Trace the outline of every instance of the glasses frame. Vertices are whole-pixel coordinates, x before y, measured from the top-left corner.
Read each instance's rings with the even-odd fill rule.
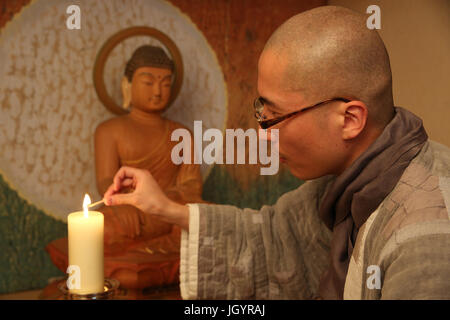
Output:
[[[264,102],[262,97],[257,97],[254,101],[253,105],[255,112],[255,117],[259,124],[262,129],[267,129],[297,114],[302,112],[316,107],[333,101],[337,101],[350,102],[351,100],[345,98],[339,97],[334,98],[325,100],[310,106],[304,108],[300,110],[295,111],[282,116],[271,119],[265,119],[262,113],[264,109]]]

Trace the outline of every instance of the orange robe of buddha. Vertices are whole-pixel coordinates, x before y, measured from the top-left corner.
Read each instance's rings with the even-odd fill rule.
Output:
[[[157,219],[144,214],[134,207],[126,205],[124,206],[102,207],[99,211],[103,212],[105,216],[105,255],[115,255],[131,248],[146,246],[147,251],[153,251],[162,249],[163,252],[179,252],[180,236],[180,229],[176,226],[160,221]],[[201,198],[202,188],[202,179],[198,165],[190,164],[184,164],[178,165],[174,164],[171,158],[171,153],[172,149],[178,142],[169,140],[173,130],[184,127],[174,122],[167,119],[164,138],[159,140],[158,144],[145,157],[138,159],[131,159],[125,154],[121,154],[120,166],[128,166],[136,168],[148,170],[168,197],[179,203],[194,203],[203,202]],[[140,228],[140,235],[133,239],[129,238],[116,217],[120,213],[116,211],[134,211],[139,215],[141,223]]]
[[[178,282],[178,275],[181,231],[179,227],[163,222],[140,211],[134,207],[125,205],[121,206],[103,207],[100,211],[104,212],[105,220],[105,276],[118,278],[123,282],[130,278],[130,284],[127,286],[132,288],[135,274],[142,274],[140,281],[149,285],[158,285]],[[171,151],[178,142],[170,139],[173,130],[184,127],[175,122],[166,119],[164,135],[150,150],[146,150],[147,154],[137,159],[131,157],[136,155],[136,150],[130,150],[128,155],[127,148],[123,148],[120,157],[120,166],[128,166],[148,170],[168,197],[180,203],[196,203],[201,202],[202,182],[199,165],[189,164],[175,165],[171,158]],[[129,238],[122,228],[117,218],[117,214],[131,213],[133,211],[140,217],[140,233],[134,238]],[[137,264],[129,263],[140,261],[143,263]]]

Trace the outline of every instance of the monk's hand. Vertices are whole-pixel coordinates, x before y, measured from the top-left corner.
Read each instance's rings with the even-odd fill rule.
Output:
[[[182,228],[188,230],[189,228],[189,210],[187,206],[179,204],[167,197],[149,172],[145,170],[128,167],[121,167],[113,179],[113,183],[104,194],[104,201],[106,205],[131,205],[137,208],[146,214],[154,215],[166,222],[176,224]],[[128,193],[122,193],[128,189],[132,190]]]
[[[152,176],[147,170],[138,169],[124,166],[120,168],[114,177],[112,185],[107,190],[104,195],[104,201],[106,205],[131,205],[146,213],[154,214],[160,212],[170,201],[166,196]],[[127,190],[127,194],[123,192]]]

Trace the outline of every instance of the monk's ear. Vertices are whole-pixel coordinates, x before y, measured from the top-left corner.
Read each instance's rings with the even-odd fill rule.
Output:
[[[342,140],[348,140],[356,138],[363,130],[366,125],[368,116],[368,111],[367,107],[363,102],[359,101],[351,101],[345,104],[343,111],[344,111],[344,123],[342,129]]]
[[[129,109],[130,108],[131,100],[131,84],[126,76],[125,76],[122,78],[121,85],[123,100],[123,102],[122,107],[125,109]]]

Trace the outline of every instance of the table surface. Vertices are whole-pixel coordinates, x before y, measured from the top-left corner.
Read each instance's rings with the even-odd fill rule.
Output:
[[[113,298],[115,300],[181,300],[179,284],[174,284],[174,285],[163,287],[155,287],[138,290],[119,288],[116,292]],[[43,300],[64,300],[65,298],[64,294],[58,289],[58,285],[66,280],[63,279],[54,281],[47,286],[42,292],[39,298]]]

